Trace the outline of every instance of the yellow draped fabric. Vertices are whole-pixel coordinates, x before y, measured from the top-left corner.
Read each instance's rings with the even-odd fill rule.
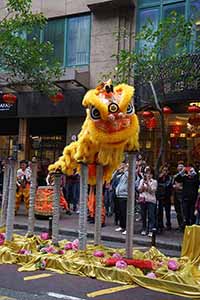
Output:
[[[169,258],[165,256],[155,248],[153,247],[144,253],[138,250],[133,250],[133,259],[149,259],[153,260],[156,266],[154,272],[158,278],[154,279],[149,278],[139,269],[129,265],[126,269],[120,269],[116,267],[106,267],[102,260],[110,257],[116,252],[125,256],[125,250],[109,248],[102,246],[95,246],[88,244],[85,251],[66,250],[63,255],[48,253],[43,254],[39,249],[42,245],[50,245],[51,241],[43,241],[37,236],[30,238],[25,237],[15,234],[12,242],[5,242],[0,248],[0,264],[17,264],[21,265],[18,271],[34,271],[38,269],[38,263],[42,260],[46,260],[46,269],[62,274],[67,273],[82,276],[86,276],[106,281],[115,282],[123,284],[133,285],[137,284],[143,287],[162,292],[193,298],[200,298],[200,260],[199,256],[200,252],[199,248],[200,231],[200,227],[195,226],[193,227],[187,227],[185,232],[183,245],[182,258],[174,258],[181,267],[176,271],[172,271],[168,269],[167,265]],[[104,252],[105,256],[103,259],[93,256],[94,250],[100,250]],[[19,254],[20,249],[31,250],[30,255]],[[63,249],[67,241],[63,240],[59,242],[59,249]],[[190,244],[197,243],[197,246]]]
[[[184,234],[181,256],[184,257],[189,257],[193,263],[200,263],[200,226],[198,225],[195,225],[191,226],[186,226]]]

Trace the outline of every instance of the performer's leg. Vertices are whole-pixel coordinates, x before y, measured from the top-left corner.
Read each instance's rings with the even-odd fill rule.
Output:
[[[21,187],[18,187],[16,193],[15,209],[15,215],[16,215],[19,209],[21,201],[23,196],[22,189]]]
[[[27,185],[23,190],[24,201],[27,212],[28,212],[29,208],[29,204],[30,192],[30,185]]]

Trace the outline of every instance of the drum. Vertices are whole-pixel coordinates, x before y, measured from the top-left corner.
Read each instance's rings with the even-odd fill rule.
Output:
[[[39,186],[37,189],[36,193],[35,204],[35,215],[47,217],[50,216],[52,216],[53,210],[53,200],[54,190],[53,186]],[[62,208],[67,210],[68,208],[68,206],[66,200],[65,200],[62,192],[61,191],[60,200],[60,205]]]

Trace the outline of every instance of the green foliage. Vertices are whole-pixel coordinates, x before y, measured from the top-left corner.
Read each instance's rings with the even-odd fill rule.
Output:
[[[22,86],[22,85],[29,86],[36,90],[38,90],[50,94],[57,92],[53,82],[61,76],[61,69],[60,64],[56,61],[49,62],[49,57],[52,56],[53,48],[50,43],[41,43],[36,37],[31,40],[26,39],[26,35],[34,32],[35,28],[43,29],[47,21],[42,13],[34,14],[32,13],[31,8],[32,0],[8,0],[6,10],[4,16],[0,21],[0,66],[2,70],[1,78],[3,73],[6,73],[8,85],[14,88]]]
[[[192,64],[190,60],[188,60],[188,54],[189,50],[197,52],[200,50],[199,41],[195,41],[195,28],[194,20],[186,21],[183,15],[178,15],[174,11],[170,16],[158,24],[158,28],[156,30],[150,20],[135,37],[136,43],[140,46],[130,52],[129,50],[124,49],[115,55],[112,56],[117,59],[117,64],[113,70],[112,75],[116,83],[121,82],[129,82],[131,78],[133,78],[142,84],[150,81],[155,82],[164,80],[169,72],[169,66],[173,66],[170,70],[170,81],[175,82],[180,79],[185,69],[192,70]],[[115,34],[117,39],[120,41],[127,38],[127,33],[123,29],[120,34]],[[188,81],[192,81],[192,76],[196,76],[191,70],[190,75],[187,79]],[[193,46],[191,50],[191,45]]]

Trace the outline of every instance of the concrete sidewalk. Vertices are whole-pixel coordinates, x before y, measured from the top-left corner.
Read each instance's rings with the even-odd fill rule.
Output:
[[[160,249],[166,249],[180,251],[183,237],[183,233],[180,232],[175,229],[177,226],[175,216],[172,211],[172,231],[164,231],[163,233],[156,236],[156,247]],[[76,237],[78,233],[79,216],[75,213],[71,215],[67,215],[62,211],[60,219],[60,234],[62,235]],[[116,232],[115,230],[117,226],[114,225],[114,217],[106,217],[106,226],[102,228],[102,241],[107,241],[121,243],[125,243],[125,236],[122,235],[121,232]],[[134,222],[134,230],[133,243],[143,246],[147,247],[151,246],[151,238],[147,236],[140,236],[141,226],[141,222]],[[24,215],[23,209],[20,209],[19,214],[15,217],[15,221],[14,225],[15,229],[21,229],[26,230],[28,222],[27,216]],[[35,219],[35,231],[48,231],[49,224],[48,220],[41,220]],[[94,224],[88,224],[87,229],[88,234],[88,238],[93,239],[94,237]]]

